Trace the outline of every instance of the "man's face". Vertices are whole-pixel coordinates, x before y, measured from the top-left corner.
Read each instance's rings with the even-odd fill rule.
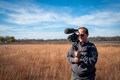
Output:
[[[86,42],[88,36],[85,32],[85,29],[80,29],[78,30],[79,34],[78,33],[79,37],[78,38],[80,42]]]

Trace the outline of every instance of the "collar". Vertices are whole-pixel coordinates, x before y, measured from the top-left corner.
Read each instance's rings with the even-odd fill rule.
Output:
[[[86,41],[82,44],[80,41],[80,44],[81,46],[85,46],[89,41],[88,40]]]

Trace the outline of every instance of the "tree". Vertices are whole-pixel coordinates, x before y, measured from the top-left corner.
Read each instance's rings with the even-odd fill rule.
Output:
[[[9,37],[11,36],[6,36],[6,40],[9,44],[9,42],[14,42],[15,40],[15,38],[13,36]]]
[[[0,42],[4,42],[4,37],[0,36]]]

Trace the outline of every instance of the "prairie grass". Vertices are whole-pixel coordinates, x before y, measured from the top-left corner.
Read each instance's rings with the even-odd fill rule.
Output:
[[[12,45],[0,45],[0,80],[70,80],[71,74],[71,66],[69,62],[68,62],[66,58],[67,52],[69,50],[70,46],[70,44],[30,44],[14,45],[10,44]],[[96,80],[119,80],[120,78],[120,45],[102,45],[98,44],[96,45],[99,53],[99,58],[96,66],[97,70],[96,75]]]

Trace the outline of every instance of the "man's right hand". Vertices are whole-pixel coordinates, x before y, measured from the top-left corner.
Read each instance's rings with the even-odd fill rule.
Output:
[[[79,62],[79,61],[78,57],[75,57],[74,60],[75,62]]]
[[[78,51],[74,51],[75,58],[76,57],[78,56]]]

